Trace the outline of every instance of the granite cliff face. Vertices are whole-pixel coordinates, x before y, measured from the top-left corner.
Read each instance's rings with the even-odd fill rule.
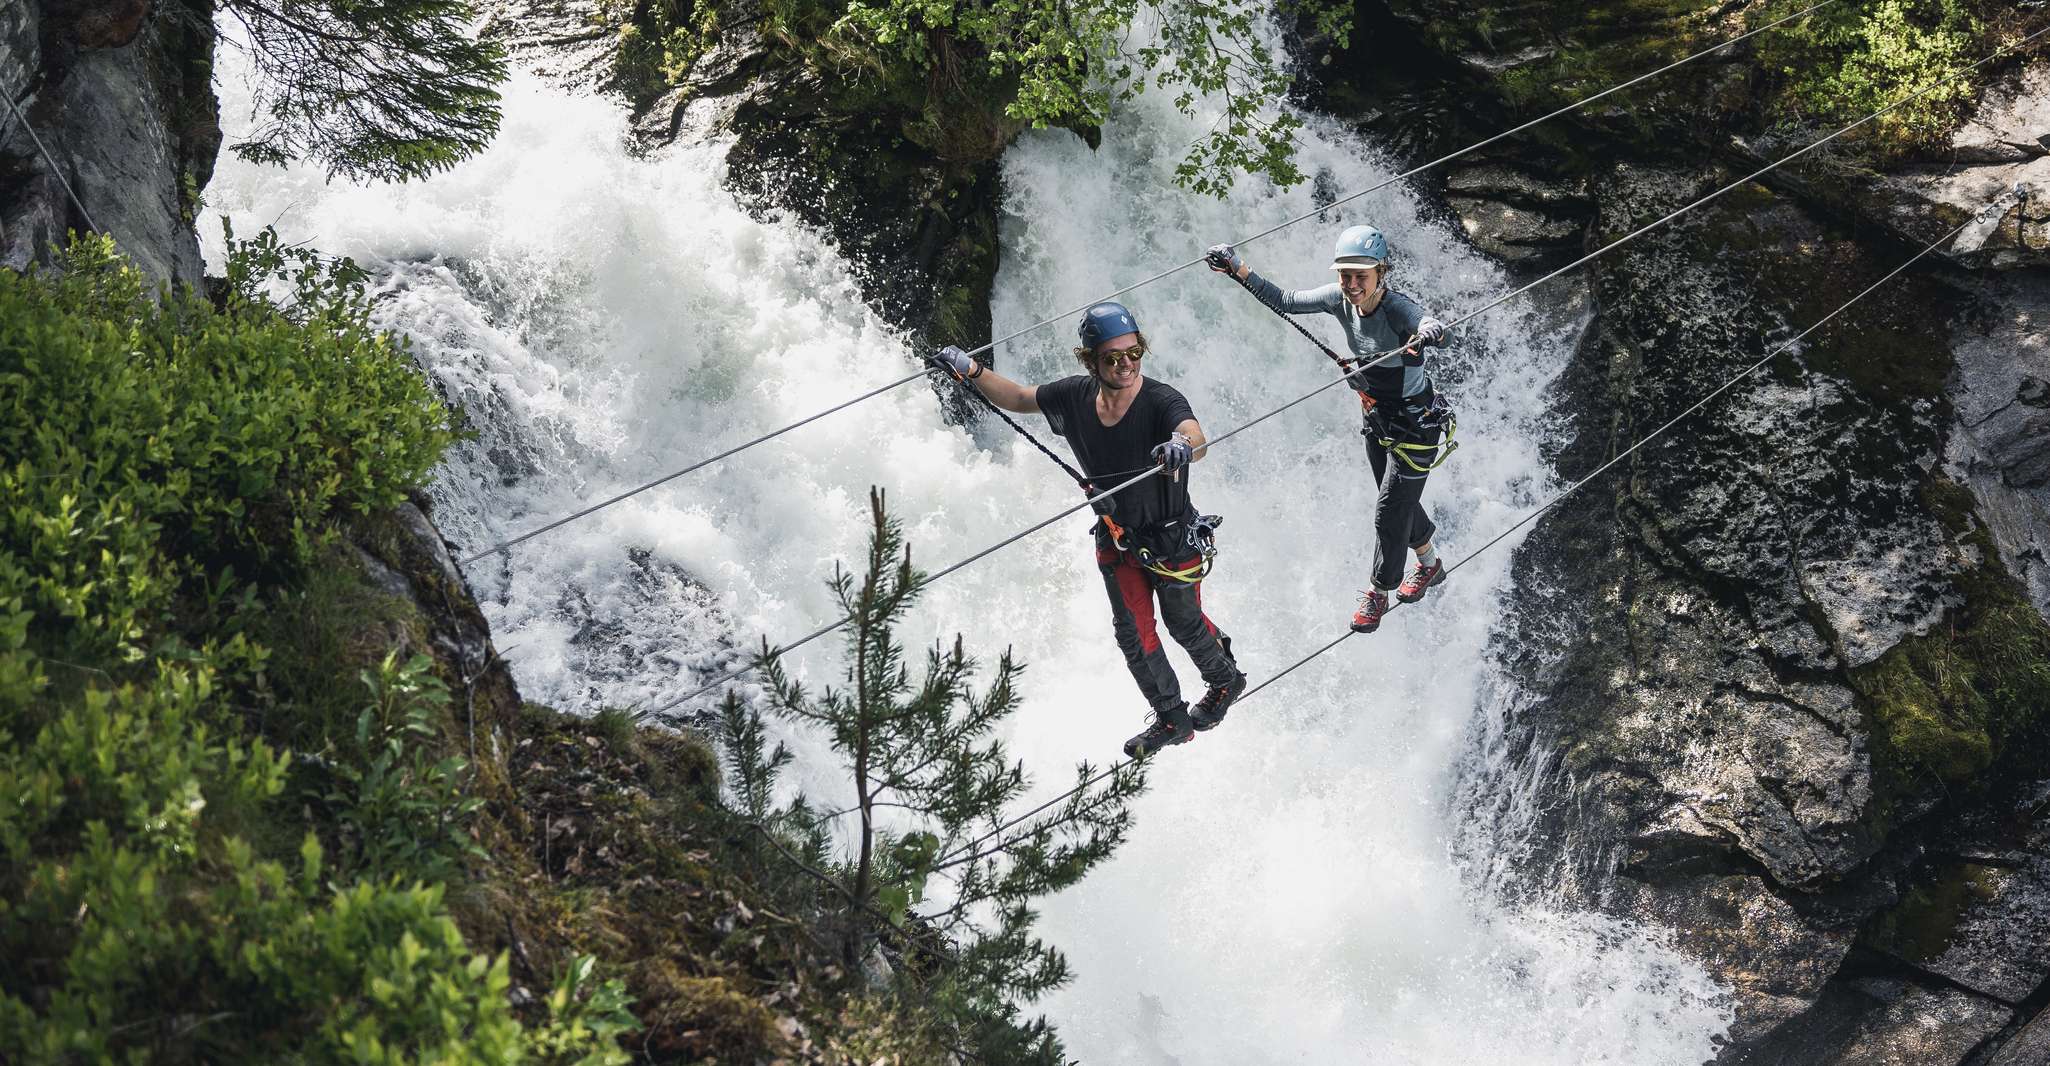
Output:
[[[161,278],[197,284],[204,272],[194,226],[222,138],[211,80],[214,34],[209,0],[17,0],[0,9],[0,88],[23,114],[0,109],[0,263],[17,269],[40,259],[71,230],[108,232],[143,269]]]
[[[1991,67],[1942,150],[1883,160],[1854,148],[1777,171],[1589,265],[1592,322],[1552,398],[1566,423],[1556,460],[1563,480],[1580,478],[1978,212],[1987,212],[1952,245],[1890,282],[1543,518],[1517,556],[1520,603],[1497,643],[1516,679],[1493,737],[1518,751],[1539,810],[1510,885],[1660,925],[1731,987],[1738,1018],[1720,1060],[1733,1063],[2042,1062],[2050,906],[2042,871],[2047,792],[2041,758],[2050,710],[2050,628],[2043,623],[2045,499],[2044,291],[2048,61],[2027,58]],[[1739,47],[1443,169],[1435,184],[1441,203],[1477,245],[1534,277],[1762,166],[1829,130],[1765,120],[1754,53]],[[1425,159],[1535,116],[1530,79],[1594,70],[1627,77],[1738,32],[1749,7],[1625,3],[1593,11],[1563,32],[1535,5],[1487,5],[1457,21],[1430,0],[1394,0],[1368,35],[1407,42],[1404,61],[1365,80],[1359,54],[1334,52],[1315,99]],[[1470,783],[1481,811],[1509,781]]]

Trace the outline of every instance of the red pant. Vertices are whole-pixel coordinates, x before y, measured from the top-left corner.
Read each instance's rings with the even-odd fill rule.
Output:
[[[1136,554],[1099,546],[1096,556],[1112,606],[1114,635],[1132,673],[1148,703],[1157,708],[1182,702],[1178,679],[1166,656],[1155,625],[1156,613],[1178,644],[1190,655],[1208,686],[1229,684],[1239,674],[1230,650],[1230,641],[1201,610],[1200,582],[1184,582],[1156,575],[1139,564]],[[1198,556],[1168,566],[1178,570],[1197,564]]]

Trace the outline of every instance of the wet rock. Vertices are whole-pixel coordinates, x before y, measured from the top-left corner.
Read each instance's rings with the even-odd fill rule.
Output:
[[[2036,271],[1980,279],[1954,327],[1955,372],[1948,391],[1958,420],[1946,453],[1947,464],[1973,491],[1981,503],[1979,516],[1986,524],[2007,568],[2024,584],[2038,609],[2050,615],[2050,327],[2050,272]]]
[[[2002,201],[1997,214],[1969,228],[1941,254],[1971,268],[2050,267],[2050,149],[2041,139],[2050,134],[2050,60],[2038,60],[1988,89],[1955,138],[1946,158],[1874,172],[1847,166],[1820,180],[1840,182],[1843,188],[1835,192],[1813,191],[1885,226],[1913,245],[1929,243],[1996,201]]]
[[[49,11],[52,19],[67,24],[68,32],[78,47],[95,49],[123,47],[135,40],[151,7],[151,0],[49,0]]]
[[[1844,1049],[1822,1061],[1818,1066],[1953,1066],[1964,1061],[1979,1045],[2007,1024],[2013,1015],[2006,1007],[1964,992],[1876,980],[1860,982],[1860,989],[1886,1005],[1866,1017]]]
[[[1860,305],[1833,329],[1769,360],[1768,352],[1840,302],[1809,290],[1854,293],[1885,269],[1783,196],[1749,187],[1601,261],[1596,280],[1601,317],[1564,403],[1583,435],[1560,454],[1561,473],[1572,478],[1669,421],[1751,365],[1759,368],[1594,486],[1580,505],[1551,511],[1519,552],[1519,586],[1552,588],[1582,626],[1540,638],[1518,627],[1519,643],[1553,641],[1553,652],[1518,651],[1533,700],[1525,718],[1532,746],[1572,788],[1571,801],[1552,805],[1534,861],[1540,877],[1574,883],[1576,897],[1662,926],[1736,992],[1733,1047],[1769,1046],[1782,1025],[1807,1025],[1868,916],[1893,902],[1892,871],[1915,853],[1890,852],[1874,811],[1907,823],[1941,798],[1892,783],[1882,806],[1866,708],[1852,677],[1905,638],[1928,631],[1959,603],[1958,575],[1974,562],[1917,498],[1940,453],[1939,410],[1905,386],[1940,382],[1939,363],[1874,365],[1870,337],[1890,353],[1937,349],[1941,337],[1912,336],[1904,310],[1945,296],[1909,285],[1889,303]],[[1625,166],[1595,182],[1599,232],[1614,233],[1690,200],[1717,177]]]
[[[1942,872],[1938,881],[1913,897],[1921,906],[1907,909],[1908,917],[1919,920],[1919,927],[1905,919],[1892,923],[1882,940],[1893,955],[1919,969],[1949,979],[1960,986],[2007,1003],[2017,1003],[2029,997],[2050,975],[2050,855],[2020,855],[2013,867],[1964,862]]]
[[[481,18],[480,34],[501,44],[524,65],[543,76],[578,89],[602,90],[610,87],[621,38],[605,6],[596,0],[485,0],[476,5]]]
[[[2037,1014],[2030,1022],[2000,1045],[1985,1066],[2042,1066],[2050,1061],[2050,1010]]]
[[[1493,166],[1455,171],[1447,178],[1446,202],[1458,218],[1465,234],[1477,247],[1510,263],[1579,248],[1588,218],[1587,202],[1563,183],[1535,180],[1503,167]]]
[[[1845,930],[1818,928],[1773,892],[1761,878],[1744,875],[1686,877],[1656,887],[1630,879],[1618,880],[1609,906],[1619,913],[1675,930],[1675,944],[1706,963],[1732,990],[1737,1015],[1728,1038],[1740,1045],[1807,1011],[1851,946],[1852,936]]]
[[[46,257],[67,231],[100,228],[144,271],[160,279],[198,283],[204,268],[192,222],[197,197],[210,176],[220,136],[206,60],[213,44],[210,23],[197,20],[180,2],[146,21],[147,0],[98,0],[70,3],[12,4],[0,16],[0,84],[17,96],[31,88],[35,94],[20,103],[35,138],[6,115],[0,123],[0,170],[13,190],[0,199],[0,264],[18,269]]]
[[[368,520],[354,535],[355,547],[366,574],[379,588],[407,603],[420,621],[426,646],[403,649],[430,655],[436,660],[476,736],[483,737],[495,724],[511,720],[522,704],[509,668],[492,643],[489,627],[447,545],[421,506],[408,502],[383,515]]]

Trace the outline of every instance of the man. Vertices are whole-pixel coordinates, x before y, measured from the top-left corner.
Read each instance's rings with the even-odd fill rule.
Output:
[[[1038,386],[1022,385],[988,369],[951,346],[938,353],[938,361],[1005,411],[1044,414],[1053,430],[1066,439],[1094,490],[1113,486],[1158,463],[1165,472],[1097,502],[1096,557],[1112,607],[1115,639],[1154,716],[1149,728],[1124,743],[1125,754],[1137,759],[1218,725],[1248,682],[1237,668],[1229,640],[1203,613],[1200,595],[1205,531],[1189,498],[1189,464],[1204,457],[1205,436],[1181,392],[1140,372],[1149,347],[1132,314],[1121,304],[1107,302],[1089,308],[1080,324],[1081,347],[1074,350],[1086,373]],[[1194,661],[1209,689],[1191,713],[1154,626],[1157,615]]]
[[[1388,288],[1389,250],[1385,237],[1373,227],[1361,225],[1346,229],[1336,239],[1332,267],[1339,281],[1307,290],[1284,290],[1254,273],[1230,245],[1214,245],[1205,256],[1213,270],[1237,276],[1259,300],[1283,314],[1327,313],[1339,321],[1354,359],[1361,364],[1400,348],[1400,359],[1357,372],[1351,380],[1361,395],[1368,460],[1379,490],[1375,516],[1374,569],[1350,623],[1354,632],[1375,632],[1389,605],[1388,592],[1406,604],[1416,602],[1444,578],[1445,568],[1432,541],[1436,529],[1420,502],[1428,473],[1439,464],[1442,437],[1453,421],[1449,406],[1434,391],[1421,347],[1443,345],[1448,330],[1407,295]],[[1418,563],[1405,578],[1402,572],[1405,545],[1414,551]]]

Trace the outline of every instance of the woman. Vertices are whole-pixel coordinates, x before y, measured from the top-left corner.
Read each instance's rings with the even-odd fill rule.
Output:
[[[1433,389],[1422,347],[1443,345],[1448,330],[1407,295],[1388,288],[1389,254],[1386,238],[1375,228],[1362,225],[1344,229],[1335,242],[1332,266],[1338,282],[1306,290],[1284,290],[1253,272],[1229,244],[1213,246],[1205,256],[1212,269],[1235,277],[1262,302],[1284,314],[1325,313],[1339,320],[1354,359],[1347,364],[1362,366],[1350,379],[1362,398],[1367,454],[1380,491],[1375,516],[1374,569],[1350,625],[1355,632],[1375,632],[1388,607],[1390,591],[1402,602],[1415,602],[1444,577],[1445,568],[1432,541],[1436,528],[1419,501],[1429,472],[1437,465],[1443,436],[1452,412]],[[1404,546],[1414,550],[1418,564],[1403,577]]]

